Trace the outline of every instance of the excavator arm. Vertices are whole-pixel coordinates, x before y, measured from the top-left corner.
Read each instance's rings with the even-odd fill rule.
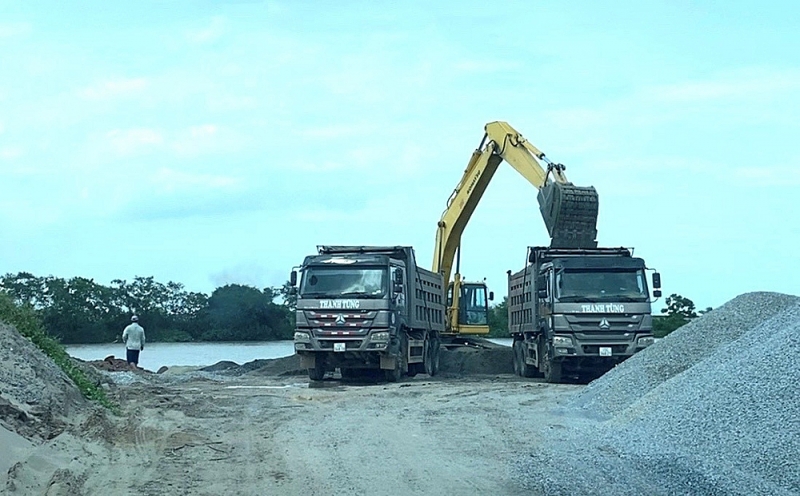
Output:
[[[598,213],[598,196],[594,187],[577,187],[566,179],[564,164],[550,162],[544,153],[530,143],[507,123],[499,121],[487,124],[485,138],[491,139],[484,151],[498,155],[507,162],[535,187],[539,190],[537,197],[541,214],[551,239],[551,248],[593,248],[597,246],[596,237],[596,225]]]
[[[551,239],[551,247],[583,248],[596,247],[596,224],[598,209],[598,197],[594,187],[578,187],[569,182],[564,174],[565,166],[551,162],[540,150],[530,143],[506,122],[496,121],[485,125],[485,134],[478,148],[473,152],[463,176],[451,195],[437,227],[433,267],[433,271],[442,273],[446,281],[450,281],[451,300],[448,312],[448,322],[452,333],[458,334],[459,295],[462,283],[458,266],[453,274],[462,235],[467,224],[499,165],[505,160],[538,190],[537,198],[542,216]]]

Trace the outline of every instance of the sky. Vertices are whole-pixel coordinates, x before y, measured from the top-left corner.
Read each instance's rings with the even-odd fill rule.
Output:
[[[719,306],[740,294],[760,290],[800,295],[800,209],[795,207],[800,189],[800,35],[798,2],[636,1],[517,2],[259,1],[20,2],[0,0],[0,273],[90,277],[100,284],[147,275],[208,294],[221,285],[236,283],[262,287],[282,285],[292,268],[323,244],[412,245],[422,266],[432,265],[436,225],[489,121],[505,120],[555,162],[565,163],[567,179],[580,186],[595,186],[599,195],[598,244],[627,247],[661,273],[664,297],[676,292],[693,300],[699,309]],[[506,271],[522,269],[527,246],[548,245],[549,239],[536,202],[536,189],[507,164],[501,164],[462,237],[461,272],[468,280],[485,279],[499,302],[507,292]]]

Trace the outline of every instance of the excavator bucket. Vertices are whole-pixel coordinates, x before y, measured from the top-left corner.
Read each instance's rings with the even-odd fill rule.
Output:
[[[540,189],[537,198],[540,206],[540,210],[550,237],[552,248],[594,248],[598,245],[596,239],[597,231],[596,227],[598,214],[598,195],[594,187],[581,187],[575,186],[570,183],[561,183],[553,181]]]

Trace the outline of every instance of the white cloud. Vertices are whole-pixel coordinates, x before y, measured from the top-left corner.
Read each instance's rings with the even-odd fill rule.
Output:
[[[452,66],[454,70],[465,72],[486,74],[494,72],[519,70],[522,66],[521,62],[497,60],[463,60],[453,64]]]
[[[723,75],[716,79],[700,81],[692,81],[663,86],[654,87],[648,92],[654,99],[671,102],[690,102],[729,99],[756,99],[763,96],[772,97],[777,94],[800,89],[800,71],[795,70],[787,71],[749,71],[741,73]]]
[[[161,133],[155,130],[147,128],[137,128],[139,129],[114,130],[107,132],[105,136],[112,148],[120,155],[128,155],[142,151],[162,144],[164,139]]]
[[[215,111],[249,110],[255,107],[258,102],[254,97],[246,96],[222,95],[210,95],[208,98],[208,106],[210,110]]]
[[[100,82],[90,87],[83,89],[80,93],[84,98],[92,100],[104,100],[130,96],[142,92],[148,85],[148,81],[144,78],[133,78],[129,79],[117,79]]]
[[[0,23],[0,38],[8,38],[25,35],[31,32],[31,24],[27,23]]]
[[[734,177],[738,180],[745,183],[746,186],[755,187],[795,187],[800,186],[800,169],[796,166],[768,166],[764,167],[739,167],[734,170]]]
[[[228,26],[227,18],[218,16],[214,16],[206,27],[186,32],[186,37],[190,42],[199,44],[208,43],[215,41],[221,37],[226,33]]]
[[[19,147],[15,147],[5,147],[0,150],[0,159],[9,161],[21,157],[24,153],[23,149]]]
[[[235,178],[227,176],[208,174],[198,174],[167,168],[163,168],[156,171],[151,179],[155,188],[164,192],[172,192],[177,190],[194,189],[200,188],[205,189],[227,189],[239,184],[239,180]]]
[[[173,151],[180,156],[194,156],[211,153],[227,152],[232,153],[238,152],[245,143],[245,138],[241,136],[229,129],[221,127],[215,124],[203,124],[189,127],[180,133],[170,144]]]
[[[339,125],[333,125],[307,128],[301,131],[301,135],[306,138],[315,139],[327,139],[350,138],[357,137],[370,130],[368,127],[363,125],[356,125],[343,124]]]

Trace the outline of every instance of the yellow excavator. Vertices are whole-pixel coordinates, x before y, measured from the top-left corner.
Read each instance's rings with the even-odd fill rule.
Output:
[[[499,165],[505,160],[538,190],[537,199],[553,248],[596,248],[598,196],[594,187],[577,187],[566,179],[564,164],[551,162],[546,156],[506,122],[496,121],[485,125],[485,133],[478,148],[473,152],[463,176],[451,195],[437,227],[432,271],[442,274],[448,283],[446,329],[443,338],[450,343],[469,343],[469,336],[489,334],[488,301],[493,299],[493,293],[487,291],[486,283],[462,281],[460,270],[460,240],[469,220]]]

